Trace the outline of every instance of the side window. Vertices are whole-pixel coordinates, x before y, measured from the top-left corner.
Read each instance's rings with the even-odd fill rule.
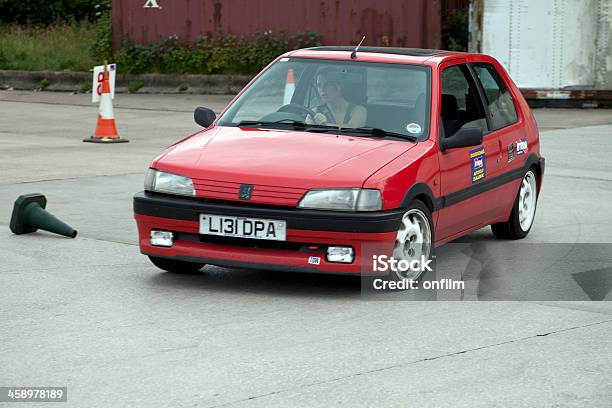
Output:
[[[485,134],[488,131],[486,117],[477,91],[470,83],[465,76],[470,74],[466,65],[462,64],[445,68],[442,72],[441,116],[444,133],[444,137],[449,137],[462,128],[474,127],[481,128]]]
[[[517,115],[514,103],[510,93],[501,77],[492,65],[487,63],[475,63],[473,67],[485,93],[490,114],[491,114],[491,123],[494,130],[500,129],[517,121]]]

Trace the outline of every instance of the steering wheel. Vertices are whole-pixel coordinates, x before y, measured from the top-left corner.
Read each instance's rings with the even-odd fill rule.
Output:
[[[301,116],[304,121],[309,114],[313,119],[316,113],[312,110],[301,105],[293,103],[281,106],[276,112],[286,112],[296,114]]]

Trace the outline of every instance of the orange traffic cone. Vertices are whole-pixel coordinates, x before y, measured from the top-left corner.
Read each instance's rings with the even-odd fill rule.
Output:
[[[283,103],[285,105],[290,104],[295,90],[295,86],[294,73],[293,69],[289,68],[287,73],[286,82],[284,90],[284,94]]]
[[[111,92],[110,88],[108,67],[105,61],[104,70],[99,107],[99,111],[97,121],[97,125],[94,134],[89,138],[84,139],[83,142],[108,143],[116,143],[129,142],[129,140],[120,138],[116,127],[113,109]]]

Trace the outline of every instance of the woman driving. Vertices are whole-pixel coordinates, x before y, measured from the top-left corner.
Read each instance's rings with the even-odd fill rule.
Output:
[[[310,114],[306,117],[306,123],[324,125],[335,125],[354,128],[363,127],[366,122],[367,112],[365,107],[348,102],[344,97],[342,91],[342,84],[338,76],[342,73],[332,68],[327,68],[320,71],[316,77],[316,85],[319,96],[323,104],[314,108],[315,114],[313,118]]]

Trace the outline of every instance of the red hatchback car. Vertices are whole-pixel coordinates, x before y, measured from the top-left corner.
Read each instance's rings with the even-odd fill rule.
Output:
[[[364,47],[355,52],[351,47],[319,47],[289,52],[280,56],[253,79],[217,118],[209,108],[197,108],[194,117],[205,129],[175,144],[153,160],[145,181],[145,191],[134,196],[134,210],[139,232],[139,248],[157,267],[170,272],[196,271],[206,264],[276,270],[342,273],[362,273],[372,259],[364,259],[364,245],[383,245],[395,258],[408,260],[431,256],[432,248],[490,224],[497,238],[516,239],[525,237],[532,227],[544,169],[536,122],[525,100],[500,64],[487,55],[432,50]]]

